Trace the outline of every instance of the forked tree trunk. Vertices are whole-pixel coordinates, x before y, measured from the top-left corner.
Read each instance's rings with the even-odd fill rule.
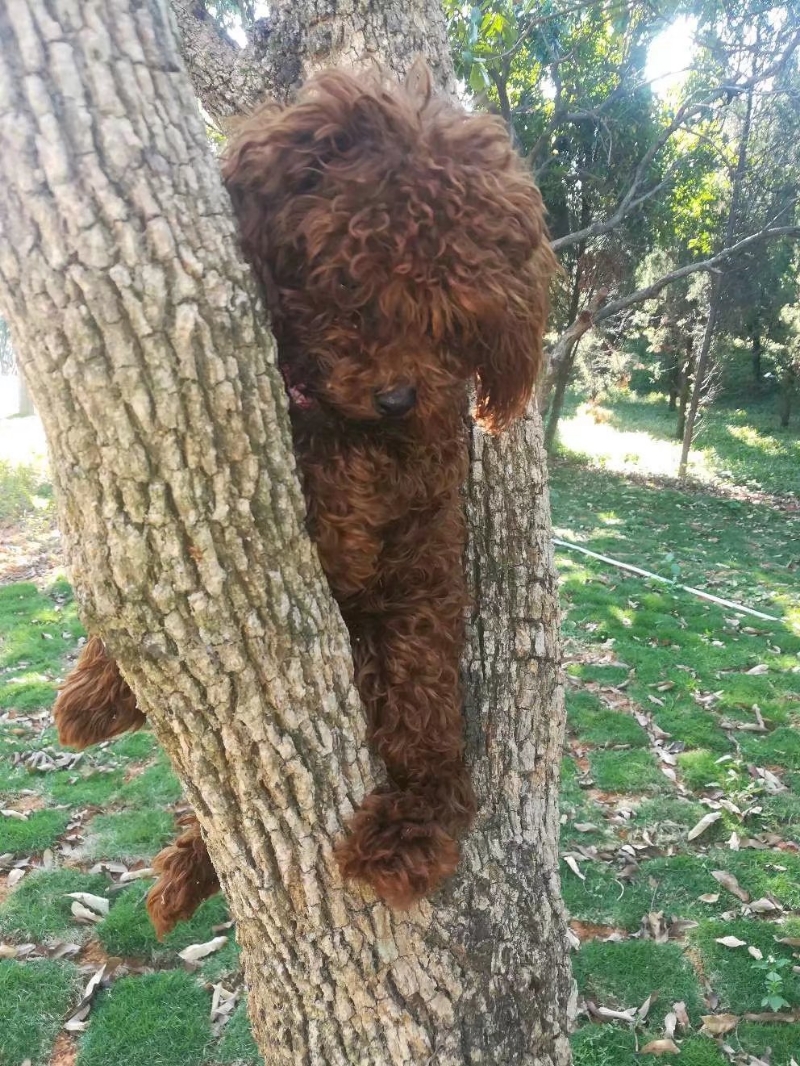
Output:
[[[406,914],[395,913],[338,880],[330,851],[346,817],[372,783],[363,718],[353,687],[347,635],[305,532],[283,395],[272,344],[248,270],[238,257],[235,228],[180,57],[166,0],[23,0],[0,6],[0,222],[0,300],[47,432],[63,531],[84,621],[108,640],[196,807],[234,917],[250,988],[250,1010],[256,1039],[268,1063],[382,1066],[480,1063],[567,1066],[571,984],[558,882],[557,807],[563,708],[558,662],[558,612],[540,425],[535,414],[498,442],[475,431],[467,499],[471,531],[468,564],[479,606],[466,655],[468,739],[482,807],[459,873],[436,899]]]

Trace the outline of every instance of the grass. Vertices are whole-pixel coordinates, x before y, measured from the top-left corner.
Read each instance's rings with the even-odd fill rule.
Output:
[[[263,1066],[263,1061],[260,1056],[253,1040],[247,1015],[246,1007],[243,1002],[237,1008],[229,1023],[225,1029],[223,1037],[213,1055],[212,1062],[233,1066],[246,1062]]]
[[[17,1066],[29,1059],[34,1066],[43,1066],[49,1061],[51,1048],[66,1012],[76,997],[80,982],[77,969],[69,964],[40,960],[24,963],[8,960],[0,963],[0,1066]]]
[[[95,1010],[92,1023],[79,1051],[77,1066],[108,1066],[112,1063],[123,1063],[127,1066],[170,1066],[174,1063],[200,1063],[211,1041],[209,996],[190,974],[178,970],[121,979],[104,995]]]
[[[151,856],[155,850],[159,850],[175,836],[175,820],[169,810],[146,808],[120,811],[114,813],[98,815],[88,822],[86,852],[89,857],[133,861]]]
[[[90,875],[71,867],[52,870],[35,870],[27,875],[16,889],[0,907],[0,933],[4,938],[41,943],[50,941],[69,932],[71,937],[75,938],[77,931],[70,909],[72,902],[67,893],[85,892],[104,897],[109,884],[108,879],[102,875]]]
[[[779,428],[774,403],[770,401],[743,403],[741,395],[719,403],[705,413],[690,460],[690,474],[707,483],[720,482],[768,492],[800,494],[800,443],[796,430]],[[657,391],[645,396],[623,391],[610,394],[602,401],[603,421],[600,425],[582,398],[574,393],[569,397],[559,429],[560,443],[565,452],[618,472],[670,477],[676,474],[680,449],[675,433],[675,414],[669,411],[665,396]]]
[[[796,435],[776,433],[767,408],[758,408],[749,422],[732,407],[711,413],[700,440],[696,469],[715,491],[681,490],[656,474],[671,471],[670,421],[661,399],[619,395],[607,402],[611,417],[601,427],[583,412],[578,443],[569,420],[550,476],[556,536],[776,616],[774,623],[706,603],[671,584],[658,584],[559,548],[567,671],[568,734],[562,773],[562,846],[584,878],[562,864],[563,895],[581,949],[573,956],[580,992],[601,1007],[637,1008],[655,992],[648,1018],[639,1026],[591,1024],[584,1013],[573,1041],[576,1066],[652,1066],[665,1060],[636,1051],[663,1034],[663,1017],[679,999],[687,1002],[693,1029],[677,1036],[683,1066],[718,1066],[731,1061],[718,1042],[698,1032],[700,1013],[760,1011],[766,977],[746,948],[726,949],[717,938],[733,934],[766,955],[793,956],[775,937],[800,935],[800,596],[797,574],[800,517],[763,493],[785,494],[798,477]],[[3,809],[29,812],[25,821],[0,817],[0,854],[9,851],[35,865],[0,903],[0,938],[10,944],[71,942],[123,959],[135,972],[113,979],[92,1008],[86,1032],[76,1037],[77,1065],[259,1066],[243,1001],[218,1036],[210,1029],[210,983],[236,988],[243,978],[234,938],[188,973],[177,954],[185,945],[210,940],[228,916],[219,896],[159,944],[143,905],[151,879],[116,885],[122,866],[148,866],[157,850],[174,836],[180,785],[146,729],[88,752],[70,769],[31,770],[23,761],[33,752],[59,752],[44,712],[82,634],[67,582],[41,580],[0,586],[0,795]],[[86,979],[73,962],[0,962],[0,1066],[19,1066],[26,1056],[48,1064],[59,1021]],[[724,1040],[746,1063],[751,1055],[784,1066],[798,1057],[797,1026],[743,1022]],[[70,909],[69,891],[89,891],[110,899],[110,914],[95,926],[78,925]],[[769,898],[782,908],[771,915],[754,915],[712,875],[719,870],[732,877],[753,901]],[[660,913],[673,926],[667,944],[642,937],[643,919]],[[787,1002],[800,1009],[798,976],[790,972],[783,986]],[[691,842],[688,831],[712,810],[721,818]],[[49,848],[55,869],[41,869],[42,849]],[[110,872],[90,872],[97,863],[111,863]],[[760,719],[766,724],[764,733],[746,730]],[[593,458],[576,462],[577,445]]]
[[[70,819],[69,810],[40,810],[30,813],[23,821],[9,816],[0,816],[0,853],[10,853],[18,856],[41,852],[52,845],[64,831]]]
[[[680,946],[673,944],[661,944],[640,940],[607,943],[596,941],[587,944],[573,957],[573,972],[583,994],[595,1002],[621,1010],[640,1007],[649,995],[656,994],[647,1021],[657,1028],[675,1000],[684,1000],[691,1020],[696,1023],[699,1018],[701,1003],[696,975]]]
[[[793,956],[791,948],[776,943],[775,936],[796,937],[800,934],[800,920],[793,920],[780,927],[746,920],[732,921],[706,921],[694,932],[692,939],[700,951],[704,970],[721,1000],[721,1009],[739,1014],[765,1010],[761,1003],[766,994],[765,973],[756,966],[756,960],[749,955],[746,947],[729,948],[718,943],[719,938],[733,936],[760,950],[764,955],[787,960],[787,965],[782,971],[785,976],[783,994],[792,1009],[800,1008],[800,976],[792,973]]]
[[[137,883],[120,893],[110,910],[108,917],[97,927],[97,936],[109,954],[127,957],[150,958],[169,952],[176,953],[193,943],[207,942],[214,936],[213,927],[224,923],[228,917],[226,906],[221,896],[216,896],[204,903],[190,920],[181,923],[160,943],[156,937],[145,907],[145,896],[152,882],[148,881],[144,885]]]
[[[619,396],[606,403],[612,417],[600,428],[573,402],[562,439],[565,448],[550,472],[555,535],[601,553],[777,616],[775,623],[707,604],[675,587],[643,580],[565,550],[559,550],[569,682],[567,691],[569,746],[580,757],[565,759],[562,792],[562,847],[573,852],[585,881],[564,866],[561,887],[582,945],[573,960],[581,991],[605,1007],[636,1007],[658,986],[657,1009],[635,1035],[628,1026],[582,1024],[573,1040],[576,1066],[621,1066],[664,1061],[635,1050],[663,1033],[657,1023],[672,1003],[688,994],[696,1012],[713,1013],[701,1000],[705,988],[720,996],[718,1011],[761,1011],[765,977],[745,948],[727,949],[715,940],[731,933],[765,953],[792,953],[773,939],[789,935],[800,912],[798,855],[786,849],[800,842],[800,629],[800,597],[796,571],[800,526],[797,514],[774,506],[758,492],[783,494],[800,488],[797,435],[774,433],[767,410],[757,412],[747,433],[743,413],[719,409],[706,422],[695,472],[710,483],[716,470],[733,470],[713,495],[646,478],[674,472],[675,449],[669,442],[670,420],[660,399]],[[743,1022],[725,1041],[748,1061],[751,1055],[785,1066],[798,1057],[797,1026]],[[648,913],[700,923],[681,941],[663,944],[630,939]],[[753,901],[766,897],[781,904],[784,923],[743,913],[742,904],[712,877],[713,870],[731,874]],[[716,1066],[729,1061],[714,1039],[692,1034],[679,1040],[681,1063]],[[673,749],[673,780],[661,773],[635,716],[645,715]],[[720,798],[735,806],[693,842],[687,834]],[[786,790],[770,794],[755,770],[771,769]],[[725,845],[732,832],[758,846],[734,851]],[[785,985],[785,997],[798,1009],[796,974]],[[756,722],[755,704],[766,722],[765,734],[740,728]],[[597,824],[597,832],[580,833],[574,822]],[[617,849],[632,842],[644,851],[626,855]],[[602,942],[614,929],[621,942]],[[600,849],[591,861],[581,847]],[[639,481],[622,475],[635,469]]]

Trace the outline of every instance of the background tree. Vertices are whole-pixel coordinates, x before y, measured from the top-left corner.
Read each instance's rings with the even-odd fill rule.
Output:
[[[569,1063],[567,1027],[572,991],[558,884],[557,793],[564,706],[558,670],[558,613],[540,427],[534,415],[501,441],[473,433],[468,505],[471,527],[468,567],[479,600],[466,657],[468,735],[481,809],[460,870],[440,899],[401,916],[337,883],[331,848],[350,810],[372,783],[362,715],[352,687],[347,636],[303,527],[303,507],[291,457],[283,389],[252,281],[236,250],[235,228],[182,62],[166,0],[65,0],[56,11],[42,0],[0,8],[0,105],[3,109],[0,212],[7,237],[0,263],[0,298],[47,432],[64,536],[85,621],[108,641],[187,789],[238,925],[255,1037],[269,1063],[462,1063],[479,1060],[548,1066]],[[186,61],[206,113],[221,126],[265,89],[282,98],[316,66],[368,52],[400,76],[423,45],[445,87],[452,82],[440,8],[432,2],[356,6],[339,16],[312,3],[276,4],[269,19],[247,27],[248,46],[240,51],[201,5],[174,0]]]
[[[451,3],[447,8],[461,75],[478,96],[484,95],[509,121],[543,189],[557,249],[567,278],[556,311],[549,375],[539,401],[549,412],[546,440],[552,445],[581,337],[596,325],[621,335],[624,314],[635,304],[660,298],[670,283],[695,271],[721,270],[734,262],[727,249],[758,233],[760,239],[738,248],[749,257],[767,255],[772,241],[797,236],[795,171],[797,113],[797,12],[794,3],[769,8],[749,1],[722,6],[707,2],[650,4],[626,3],[559,4],[548,9],[494,0],[467,9]],[[648,83],[646,64],[649,47],[676,15],[692,16],[696,51],[687,55],[688,76],[680,89],[659,98]],[[756,209],[740,210],[752,197],[740,195],[736,224],[726,233],[732,175],[737,167],[735,126],[749,93],[759,116],[753,125],[766,147],[748,154],[740,185],[753,190]],[[643,279],[639,270],[651,249],[675,252],[662,277]],[[716,336],[720,309],[734,303],[720,289],[708,337]],[[708,383],[703,372],[695,390],[698,406]],[[771,154],[765,144],[780,131],[780,149]]]

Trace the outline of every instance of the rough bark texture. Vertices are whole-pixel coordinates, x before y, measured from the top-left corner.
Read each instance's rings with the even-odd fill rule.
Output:
[[[455,85],[446,36],[444,15],[440,0],[387,0],[369,3],[359,0],[279,0],[271,5],[271,14],[248,28],[248,46],[240,50],[206,12],[202,0],[171,0],[183,42],[183,53],[198,96],[209,115],[222,126],[266,97],[284,102],[313,72],[328,66],[342,66],[354,70],[378,66],[403,78],[419,55],[424,55],[442,87],[451,92]]]
[[[251,990],[250,1005],[255,1034],[268,1064],[475,1064],[565,1065],[570,1061],[566,1028],[572,991],[558,886],[557,793],[563,710],[558,664],[558,610],[539,420],[534,414],[500,442],[474,433],[468,508],[472,532],[469,566],[478,602],[467,655],[468,732],[481,810],[459,874],[435,902],[398,915],[338,883],[330,848],[349,812],[372,783],[361,712],[351,684],[348,640],[303,527],[303,505],[292,462],[285,403],[260,305],[236,249],[234,224],[174,42],[166,0],[60,0],[57,23],[46,0],[0,6],[0,224],[0,301],[48,435],[63,530],[85,621],[108,640],[188,790],[231,905]]]

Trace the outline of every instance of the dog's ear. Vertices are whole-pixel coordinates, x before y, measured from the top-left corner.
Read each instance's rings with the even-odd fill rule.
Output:
[[[323,250],[312,246],[325,228],[317,224],[325,183],[349,182],[371,188],[391,166],[400,167],[408,154],[404,147],[413,131],[407,102],[401,101],[399,94],[383,89],[376,77],[365,74],[356,76],[339,71],[326,71],[312,78],[289,106],[267,105],[239,124],[223,156],[223,176],[240,222],[245,249],[252,261],[265,262],[298,246],[300,238],[309,240],[309,259]],[[276,276],[286,277],[285,263],[273,263]],[[329,204],[325,211],[332,218]]]
[[[536,384],[543,358],[543,336],[549,310],[548,290],[555,264],[548,243],[534,251],[529,260],[515,272],[506,276],[506,288],[504,304],[499,312],[496,304],[483,315],[479,315],[479,343],[477,347],[475,368],[477,391],[475,416],[484,428],[491,432],[499,432],[525,412]]]
[[[496,117],[476,113],[462,115],[456,120],[435,116],[442,147],[457,164],[454,173],[459,178],[461,225],[448,233],[456,266],[448,286],[465,330],[462,349],[477,380],[476,418],[490,431],[500,431],[526,410],[542,363],[542,344],[549,308],[549,284],[558,267],[549,242],[542,196],[526,166],[514,150],[503,122]]]

